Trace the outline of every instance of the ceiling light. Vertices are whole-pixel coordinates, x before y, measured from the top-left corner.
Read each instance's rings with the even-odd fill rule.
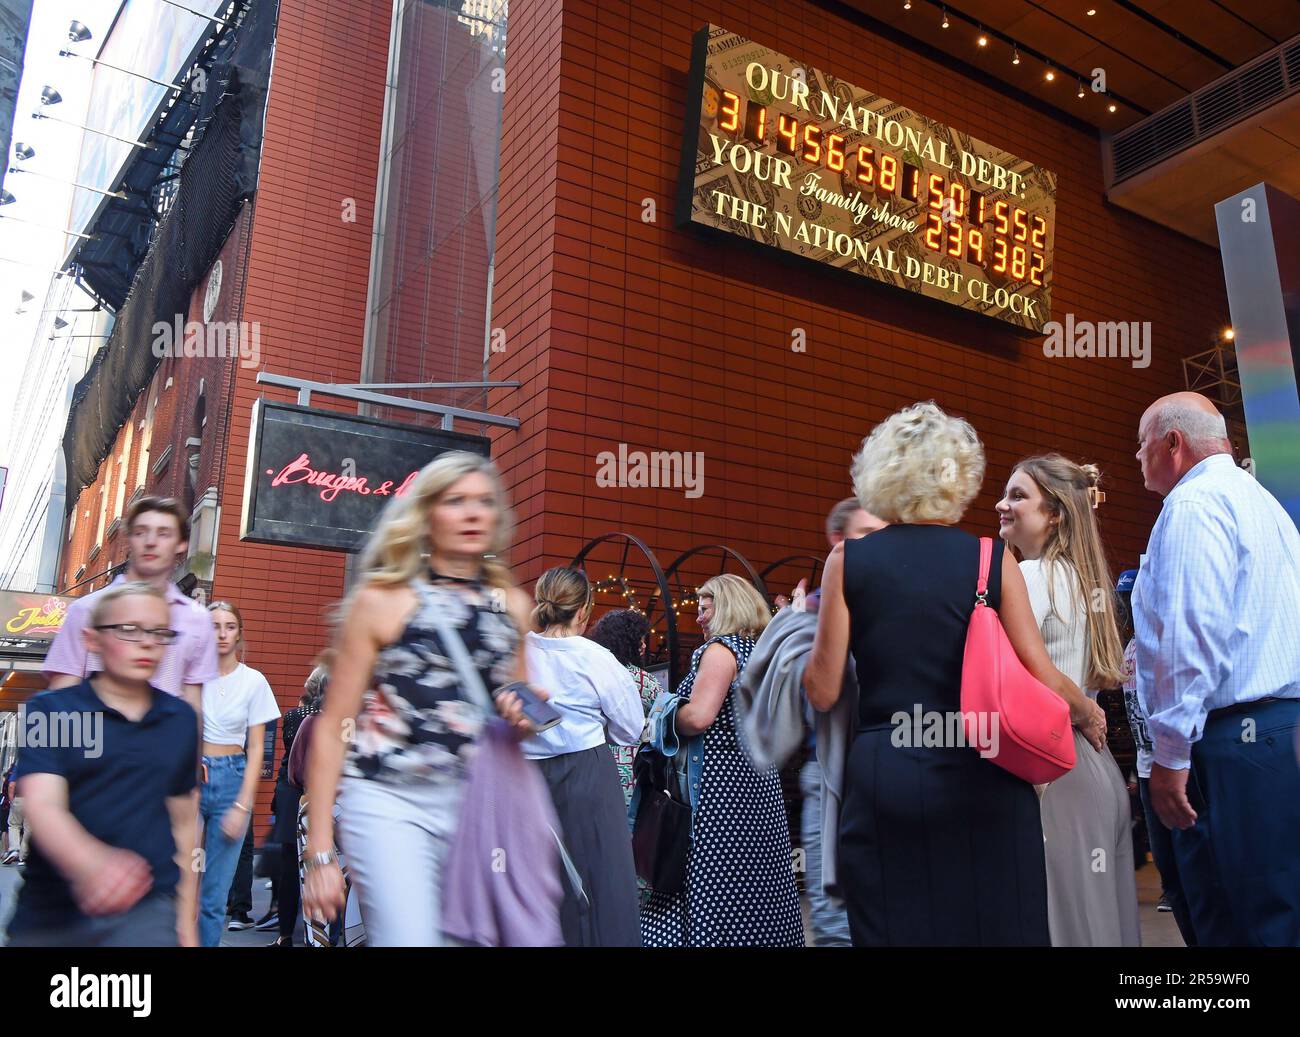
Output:
[[[68,322],[59,317],[56,316],[53,322],[54,329],[60,330],[68,326]]]
[[[16,157],[21,161],[27,161],[34,157],[36,153],[34,148],[22,142],[16,142],[14,145],[14,152]]]
[[[1115,113],[1117,110],[1117,106],[1113,103],[1108,105],[1108,111],[1111,113]]]
[[[903,7],[904,10],[910,10],[912,5],[910,0],[905,0]]]
[[[1050,82],[1055,80],[1055,72],[1050,68],[1048,68],[1045,74],[1045,79]]]
[[[1077,97],[1080,99],[1082,99],[1087,95],[1080,79],[1078,82]]]
[[[0,205],[8,205],[16,202],[16,197],[6,190],[0,188]]]
[[[40,103],[47,106],[57,104],[61,102],[62,98],[58,91],[48,85],[43,87],[40,98]]]
[[[981,31],[977,41],[978,46],[982,47],[986,47],[988,42],[987,36]]]
[[[1096,8],[1091,8],[1086,11],[1086,15],[1090,17],[1095,16],[1096,12]]]
[[[945,30],[949,28],[950,24],[946,11],[946,6],[943,10],[943,19],[941,24],[941,28]]]
[[[1235,339],[1235,332],[1233,328],[1229,327],[1224,330],[1223,334],[1224,340],[1231,341]]]
[[[68,38],[72,43],[83,42],[92,39],[92,34],[88,27],[79,21],[73,20],[70,24],[68,31]]]
[[[1018,47],[1013,47],[1013,55],[1012,64],[1016,65],[1020,64],[1020,59],[1018,51]]]

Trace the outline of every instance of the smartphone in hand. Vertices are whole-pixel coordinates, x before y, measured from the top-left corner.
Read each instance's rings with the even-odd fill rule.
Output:
[[[522,681],[516,681],[495,689],[493,697],[510,691],[519,697],[525,717],[532,723],[538,733],[551,729],[561,723],[562,715],[548,703],[539,698],[529,685]]]

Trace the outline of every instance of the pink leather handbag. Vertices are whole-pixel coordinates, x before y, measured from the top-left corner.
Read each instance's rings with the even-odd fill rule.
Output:
[[[987,604],[988,579],[993,547],[991,538],[981,538],[976,602],[970,618],[964,652],[961,694],[961,707],[968,744],[977,745],[979,716],[995,714],[998,722],[997,752],[989,757],[991,761],[1033,785],[1046,783],[1061,777],[1075,766],[1076,756],[1068,705],[1062,698],[1031,675],[1024,667],[1007,637],[997,612]]]

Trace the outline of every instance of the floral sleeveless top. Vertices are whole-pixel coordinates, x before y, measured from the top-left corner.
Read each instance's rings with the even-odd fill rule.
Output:
[[[458,780],[465,775],[465,749],[475,741],[487,716],[464,695],[454,661],[441,644],[433,619],[433,609],[444,609],[450,625],[458,631],[488,691],[514,678],[513,665],[520,637],[505,604],[505,598],[477,581],[455,581],[469,588],[467,595],[450,588],[447,578],[434,578],[437,582],[413,581],[418,603],[399,639],[378,653],[370,690],[365,693],[342,770],[345,776],[401,783]]]

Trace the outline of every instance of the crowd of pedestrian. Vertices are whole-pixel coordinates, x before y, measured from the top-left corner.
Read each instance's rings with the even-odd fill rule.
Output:
[[[595,590],[580,568],[547,569],[528,596],[507,567],[512,517],[496,466],[475,454],[448,452],[426,466],[384,512],[298,705],[281,717],[269,680],[244,661],[254,637],[235,602],[198,606],[169,581],[190,534],[188,518],[175,502],[145,497],[128,513],[129,563],[112,585],[75,601],[44,665],[50,688],[27,703],[27,713],[103,715],[102,753],[25,745],[4,784],[5,864],[24,864],[24,880],[9,931],[11,945],[219,945],[241,851],[251,836],[267,724],[280,724],[281,756],[262,870],[271,878],[276,945],[368,945],[805,946],[797,877],[804,876],[814,945],[1136,946],[1140,939],[1130,803],[1097,694],[1122,687],[1136,746],[1140,796],[1165,896],[1187,945],[1300,945],[1300,645],[1292,618],[1300,595],[1300,532],[1271,494],[1234,462],[1223,418],[1203,396],[1182,392],[1153,402],[1135,431],[1145,488],[1165,499],[1140,565],[1114,580],[1098,523],[1100,470],[1048,452],[1012,464],[993,516],[966,514],[989,473],[977,430],[929,402],[906,407],[874,427],[851,462],[852,495],[830,511],[820,587],[778,599],[776,614],[753,582],[725,572],[696,589],[701,641],[677,687],[663,688],[647,670],[648,620],[632,608],[594,617]],[[962,703],[984,657],[970,648],[979,604],[995,609],[1010,661],[1040,693],[1040,718],[1060,715],[1064,763],[1050,780],[1027,779],[1004,748],[1026,734],[1007,716],[973,716]],[[794,852],[777,769],[802,750],[800,848]]]

